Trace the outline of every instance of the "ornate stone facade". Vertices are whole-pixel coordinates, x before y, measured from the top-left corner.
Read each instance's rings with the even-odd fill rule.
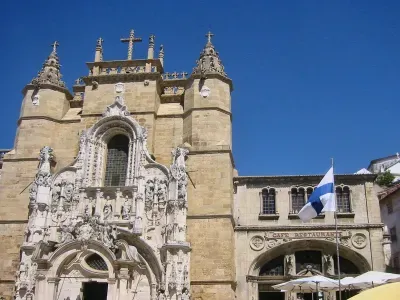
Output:
[[[121,40],[128,43],[128,59],[111,61],[103,60],[103,39],[99,38],[95,46],[94,62],[88,63],[89,74],[76,80],[71,94],[66,88],[61,75],[56,43],[38,75],[23,90],[24,96],[14,148],[4,155],[4,165],[0,182],[0,220],[0,296],[21,300],[34,299],[83,299],[91,291],[104,293],[96,300],[127,299],[149,300],[162,299],[206,299],[210,294],[213,299],[234,299],[233,230],[231,210],[233,162],[231,150],[230,81],[222,71],[219,61],[215,61],[218,72],[210,69],[207,80],[195,72],[190,76],[185,72],[164,72],[164,49],[162,45],[157,56],[154,35],[150,36],[147,59],[135,59],[133,49],[138,40],[132,30],[129,38]],[[218,58],[213,45],[208,42],[205,54],[207,65],[209,56]],[[206,104],[199,92],[205,83],[210,91]]]

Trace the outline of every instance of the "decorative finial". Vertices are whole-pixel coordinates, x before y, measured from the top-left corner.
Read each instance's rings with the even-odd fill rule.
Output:
[[[97,40],[97,47],[102,47],[102,45],[104,41],[101,37]]]
[[[149,36],[149,46],[154,46],[155,37],[156,36],[152,34],[152,35]]]
[[[51,85],[63,88],[66,88],[65,83],[61,80],[62,76],[60,72],[60,67],[59,59],[57,53],[57,48],[60,44],[56,41],[50,45],[53,47],[52,51],[46,60],[41,69],[38,73],[36,77],[32,79],[31,84],[37,88],[41,88],[39,87],[44,84]]]
[[[210,30],[206,35],[206,36],[208,39],[208,43],[211,43],[211,39],[214,35],[213,32],[212,34]]]
[[[211,39],[214,34],[209,31],[206,35],[207,39],[207,42],[204,48],[200,54],[200,58],[196,61],[196,65],[193,70],[193,74],[200,74],[203,78],[206,73],[218,73],[223,76],[227,76],[224,70],[224,67],[218,53],[215,49],[214,45],[212,44]]]
[[[163,65],[164,57],[164,46],[162,45],[160,45],[159,56],[159,60],[160,60],[162,65]]]
[[[51,45],[53,48],[53,53],[54,53],[58,52],[56,51],[58,46],[59,46],[59,43],[56,41],[52,44]]]
[[[133,54],[133,46],[135,42],[141,42],[142,40],[142,38],[135,38],[134,34],[134,30],[132,29],[130,32],[129,38],[120,38],[121,42],[126,43],[128,43],[128,55],[127,59],[130,60],[132,60]]]

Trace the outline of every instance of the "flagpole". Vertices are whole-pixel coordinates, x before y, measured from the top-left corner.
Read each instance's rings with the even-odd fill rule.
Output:
[[[334,183],[333,189],[335,200],[335,204],[336,208],[334,213],[335,221],[335,226],[336,242],[336,246],[337,264],[338,274],[339,294],[339,300],[342,300],[341,293],[341,276],[340,272],[339,245],[338,229],[337,218],[337,207],[338,209],[336,195],[335,191],[336,191],[335,185]],[[333,170],[334,165],[334,161],[332,157],[331,162],[332,168]]]

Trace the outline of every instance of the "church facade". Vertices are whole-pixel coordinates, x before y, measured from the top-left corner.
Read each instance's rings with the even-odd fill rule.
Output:
[[[0,182],[0,295],[6,299],[29,300],[77,300],[236,299],[294,299],[306,296],[272,292],[271,285],[306,274],[323,274],[334,277],[337,273],[333,216],[326,214],[305,226],[295,216],[319,180],[320,176],[243,177],[235,172],[232,151],[231,80],[227,75],[209,34],[204,48],[191,74],[164,71],[164,47],[155,52],[155,36],[149,36],[147,59],[136,59],[133,52],[134,44],[141,41],[132,30],[129,37],[120,41],[128,43],[128,55],[126,60],[103,60],[103,39],[97,40],[94,62],[87,63],[88,75],[77,79],[71,94],[62,79],[56,41],[39,74],[23,89],[23,98],[14,148],[4,152]],[[375,175],[337,175],[337,193],[340,197],[339,229],[340,241],[340,260],[347,275],[385,268],[384,247],[391,242],[383,232],[374,185]]]

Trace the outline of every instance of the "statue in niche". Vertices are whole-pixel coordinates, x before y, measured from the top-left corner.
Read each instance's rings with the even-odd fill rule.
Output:
[[[167,199],[167,182],[165,180],[161,180],[163,181],[160,181],[159,186],[157,193],[159,203],[160,202],[165,202]]]
[[[94,201],[93,197],[89,197],[89,199],[88,203],[85,207],[85,211],[84,212],[85,216],[90,217],[94,214],[95,206],[95,199]]]
[[[173,157],[173,163],[171,167],[171,173],[173,177],[177,180],[178,180],[186,175],[185,157],[186,157],[189,152],[187,149],[181,148],[177,148],[172,151]]]
[[[53,204],[57,204],[58,203],[61,191],[61,183],[59,182],[57,183],[55,183],[52,190],[52,200]]]
[[[39,170],[45,173],[50,173],[50,163],[53,159],[54,158],[53,154],[53,150],[51,147],[47,146],[44,146],[40,151],[39,161],[40,160],[39,166]]]
[[[149,179],[146,184],[145,195],[145,206],[146,210],[150,210],[152,207],[153,202],[154,198],[154,186],[155,188],[154,180]]]
[[[128,195],[126,195],[125,198],[124,204],[122,205],[121,210],[122,219],[124,220],[128,220],[131,212],[131,201],[129,199]]]
[[[63,196],[65,201],[67,202],[71,202],[73,194],[74,188],[74,184],[69,182],[65,182],[64,180],[64,190]]]
[[[286,265],[286,271],[287,275],[295,275],[295,268],[294,255],[292,254],[290,255],[286,255],[285,259]]]
[[[331,255],[327,254],[329,255],[324,255],[324,260],[326,273],[329,275],[334,275],[333,260],[333,259],[332,255]]]
[[[184,287],[182,291],[182,295],[181,299],[184,300],[190,300],[191,297],[190,296],[189,290],[185,287],[185,289]]]
[[[178,200],[182,200],[183,202],[186,198],[186,192],[187,181],[186,177],[183,177],[178,183]]]
[[[106,201],[107,199],[105,206],[104,204],[103,212],[104,220],[107,220],[111,218],[112,216],[112,206],[111,201],[109,196],[107,196]]]

